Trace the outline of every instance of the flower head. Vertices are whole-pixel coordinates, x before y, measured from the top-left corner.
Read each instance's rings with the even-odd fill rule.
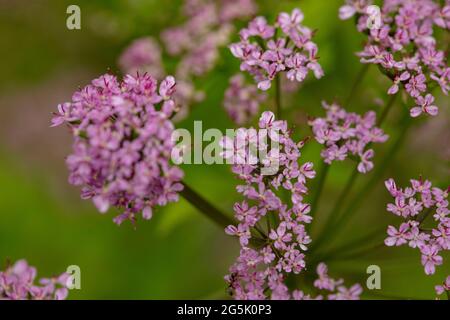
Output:
[[[232,225],[226,228],[226,233],[240,238],[241,248],[240,255],[230,269],[230,273],[225,278],[235,299],[312,299],[298,290],[290,291],[286,283],[287,275],[301,273],[306,267],[306,253],[311,240],[304,226],[313,219],[308,215],[311,206],[303,200],[308,191],[306,182],[316,176],[311,163],[299,164],[303,142],[297,143],[293,141],[286,121],[277,120],[272,112],[266,111],[259,118],[259,131],[241,128],[235,138],[222,143],[227,146],[240,144],[239,151],[251,149],[251,143],[255,144],[253,149],[260,151],[270,149],[252,163],[253,157],[247,152],[241,153],[239,158],[246,161],[233,164],[233,171],[243,183],[236,188],[246,199],[242,202],[237,202],[234,207],[236,218],[238,222],[237,226]],[[318,269],[319,278],[314,285],[328,291],[343,290],[342,280],[333,280],[327,276],[325,264],[319,264]],[[356,297],[358,293],[353,291],[340,294],[342,298]],[[264,174],[265,169],[277,163],[268,174]],[[280,195],[288,193],[289,199]],[[260,132],[266,132],[265,140]],[[246,138],[243,133],[249,134]],[[314,298],[320,299],[321,295]]]
[[[290,81],[303,82],[310,70],[318,78],[323,77],[323,71],[318,61],[317,52],[318,50],[316,44],[312,42],[313,32],[308,28],[302,25],[303,13],[298,9],[294,9],[291,14],[285,13],[280,13],[275,25],[270,25],[264,17],[257,17],[249,23],[248,27],[241,30],[240,33],[241,41],[230,45],[231,53],[237,58],[241,60],[241,71],[245,71],[252,75],[256,82],[259,89],[265,91],[271,87],[272,80],[281,72],[285,72],[287,77]]]
[[[369,35],[364,50],[358,53],[362,63],[376,64],[393,82],[392,86],[388,89],[388,94],[396,94],[402,86],[417,105],[411,108],[411,116],[416,117],[423,113],[434,116],[438,113],[438,107],[432,104],[435,98],[431,95],[431,88],[436,84],[440,86],[444,94],[448,93],[450,86],[450,70],[445,53],[445,48],[439,48],[439,43],[434,37],[434,28],[440,28],[448,30],[450,22],[450,7],[449,2],[428,0],[406,1],[391,0],[385,1],[382,8],[376,12],[379,16],[380,26],[374,27],[369,23],[373,17],[372,0],[347,0],[345,5],[340,8],[339,15],[341,19],[348,19],[356,14],[358,31]]]
[[[113,220],[119,225],[123,220],[135,221],[137,212],[142,212],[143,219],[150,219],[154,206],[162,206],[178,199],[178,193],[183,188],[180,183],[183,173],[179,168],[171,165],[169,161],[173,144],[171,137],[174,127],[170,119],[174,113],[175,103],[172,98],[176,84],[173,77],[166,77],[158,87],[157,81],[147,73],[135,76],[128,75],[120,82],[115,76],[104,75],[74,94],[71,102],[64,104],[52,120],[54,125],[65,123],[69,126],[74,137],[73,153],[67,157],[66,162],[70,172],[69,183],[82,187],[82,198],[92,200],[100,212],[105,212],[112,206],[121,208],[125,211]]]
[[[373,168],[372,158],[374,157],[374,153],[373,149],[366,149],[372,143],[381,143],[386,141],[388,137],[382,130],[375,125],[376,117],[374,112],[370,111],[363,116],[348,112],[335,103],[330,105],[324,102],[323,105],[327,113],[325,118],[317,118],[309,122],[315,137],[318,142],[326,147],[321,154],[326,164],[330,164],[334,161],[341,161],[350,156],[359,158],[358,171],[365,174]]]
[[[389,226],[387,230],[388,236],[385,240],[386,246],[399,246],[407,244],[409,247],[419,249],[421,253],[421,259],[426,275],[435,274],[435,267],[443,264],[443,259],[439,252],[450,250],[450,222],[448,204],[448,192],[436,187],[433,187],[431,182],[420,177],[419,179],[410,179],[411,186],[403,189],[398,187],[392,178],[385,182],[386,187],[394,199],[394,204],[390,203],[387,206],[387,210],[397,216],[401,217],[403,221],[398,229],[393,226]],[[431,229],[426,229],[423,225],[425,221],[433,226]],[[430,222],[431,215],[435,221]]]

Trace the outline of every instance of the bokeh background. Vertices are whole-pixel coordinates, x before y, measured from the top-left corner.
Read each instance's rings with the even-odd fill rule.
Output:
[[[114,214],[99,215],[91,203],[80,199],[78,189],[68,184],[64,158],[71,151],[71,138],[64,128],[49,128],[51,113],[58,103],[69,100],[74,91],[105,71],[120,74],[117,64],[118,55],[134,38],[146,35],[157,37],[162,29],[182,22],[181,1],[139,0],[31,0],[0,0],[0,264],[24,258],[38,268],[39,276],[48,276],[63,272],[68,265],[80,265],[82,273],[82,289],[70,292],[71,299],[204,299],[227,298],[223,277],[240,250],[235,239],[225,235],[223,231],[183,200],[158,210],[151,221],[140,223],[135,230],[129,223],[118,227],[112,221]],[[359,178],[354,194],[376,175],[380,176],[372,190],[363,197],[360,209],[353,212],[351,222],[340,235],[324,243],[325,248],[342,247],[349,243],[356,253],[329,250],[330,254],[321,256],[312,251],[308,256],[314,264],[308,265],[309,273],[313,272],[318,258],[328,263],[331,275],[345,278],[348,285],[358,281],[365,285],[367,265],[378,264],[382,271],[382,290],[365,291],[363,298],[379,299],[386,298],[434,299],[434,285],[440,283],[449,272],[449,264],[440,267],[434,276],[426,276],[421,265],[419,251],[407,248],[385,248],[381,245],[387,224],[400,222],[385,211],[386,204],[390,199],[381,181],[392,176],[401,184],[422,175],[442,187],[449,184],[449,97],[439,96],[440,116],[434,119],[414,120],[404,134],[403,107],[399,100],[383,129],[392,137],[386,144],[375,146],[376,156],[375,165],[384,168]],[[339,21],[337,13],[342,0],[328,0],[266,1],[257,1],[260,13],[273,22],[277,13],[299,7],[305,12],[305,25],[318,30],[315,40],[319,46],[320,61],[327,75],[319,81],[311,79],[295,94],[283,97],[284,113],[299,138],[310,135],[306,122],[307,116],[322,115],[321,100],[345,101],[361,67],[354,52],[361,48],[363,37],[357,33],[352,23]],[[197,81],[197,86],[206,90],[206,100],[194,107],[189,117],[176,125],[191,128],[194,120],[202,120],[204,128],[234,128],[221,105],[229,77],[238,71],[238,63],[225,47],[221,52],[217,69]],[[184,167],[187,182],[216,205],[231,215],[233,203],[239,198],[235,190],[236,181],[226,165],[191,165]],[[370,109],[380,110],[387,97],[388,82],[372,67],[359,87],[349,109],[362,113]],[[321,227],[350,174],[354,164],[345,162],[332,167],[312,231],[313,239],[320,236]],[[66,30],[66,7],[74,3],[81,7],[82,30]],[[303,158],[318,164],[320,147],[311,141],[306,148]],[[298,280],[303,287],[307,287],[310,276]],[[358,252],[364,246],[371,250]],[[366,234],[373,234],[369,239],[364,239]],[[397,143],[397,136],[405,136]]]

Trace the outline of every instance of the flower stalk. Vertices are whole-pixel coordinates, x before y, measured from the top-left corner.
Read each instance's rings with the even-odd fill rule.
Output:
[[[184,182],[182,182],[184,188],[180,193],[181,196],[198,210],[213,221],[220,227],[225,228],[230,225],[235,224],[234,220],[225,214],[213,205],[194,190]]]
[[[356,94],[358,88],[362,82],[369,69],[370,64],[363,64],[359,72],[358,73],[356,78],[351,89],[350,93],[345,102],[345,106],[348,107],[352,101]]]
[[[311,211],[310,215],[314,218],[314,214],[317,210],[319,202],[320,197],[324,187],[326,179],[327,178],[330,166],[324,162],[321,163],[321,168],[319,171],[318,183],[317,184],[315,193],[311,203]]]
[[[281,90],[280,77],[278,73],[275,78],[275,105],[276,111],[275,113],[277,118],[280,119],[281,119],[282,110],[281,109]]]

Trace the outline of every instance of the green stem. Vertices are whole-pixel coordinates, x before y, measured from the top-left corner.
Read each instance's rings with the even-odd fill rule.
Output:
[[[361,249],[355,249],[355,245],[363,244],[365,248],[366,245],[373,243],[377,243],[384,240],[385,236],[384,232],[387,228],[383,227],[361,237],[357,238],[352,241],[345,243],[339,247],[333,248],[325,252],[318,255],[319,258],[323,260],[333,259],[337,257],[348,255],[348,254],[357,250],[361,250]],[[363,249],[362,248],[362,252],[366,251],[367,249]]]
[[[352,174],[348,180],[346,185],[338,199],[338,200],[332,212],[334,212],[334,218],[335,216],[337,220],[340,220],[338,216],[344,203],[352,188],[355,182],[358,175],[357,165],[353,170]]]
[[[195,191],[189,187],[186,183],[183,182],[184,189],[180,192],[181,196],[187,200],[190,203],[197,209],[221,227],[224,228],[230,225],[235,225],[235,221],[229,217],[221,211],[215,207]]]
[[[376,125],[377,127],[381,127],[390,111],[392,106],[393,106],[397,96],[398,96],[398,92],[397,94],[391,96],[388,102],[381,115],[378,117]]]
[[[354,97],[356,92],[367,72],[369,68],[370,64],[363,64],[360,70],[357,75],[355,82],[354,82],[352,87],[350,93],[345,102],[345,109],[346,107],[347,109],[351,102]]]
[[[358,250],[353,250],[348,252],[342,253],[338,255],[333,255],[333,257],[327,258],[327,261],[341,261],[345,260],[346,261],[352,259],[364,257],[367,254],[376,252],[376,250],[381,249],[386,247],[383,241],[381,241],[371,246],[357,249]]]
[[[330,214],[321,233],[321,235],[316,242],[312,242],[311,251],[317,249],[324,241],[329,239],[331,229],[338,219],[338,215],[341,208],[355,181],[358,175],[357,167],[356,166],[352,173],[343,190],[339,196],[338,200]]]
[[[276,117],[279,121],[281,118],[282,113],[281,106],[281,92],[280,77],[278,73],[275,77],[275,111]]]
[[[379,294],[378,290],[371,290],[369,294],[375,296],[384,300],[390,299],[395,300],[417,300],[417,298],[405,296],[399,296],[386,294],[380,293]]]
[[[421,215],[417,218],[417,220],[419,223],[420,226],[429,215],[433,210],[432,211],[432,207],[431,207],[427,210]]]
[[[326,178],[328,174],[329,170],[329,165],[322,161],[321,163],[321,167],[319,175],[319,179],[316,187],[314,196],[311,202],[311,210],[310,214],[313,218],[315,211],[316,213],[319,201],[319,200],[325,184]]]
[[[400,134],[397,139],[391,147],[386,154],[386,156],[380,164],[377,169],[371,180],[366,184],[356,196],[344,213],[345,216],[350,212],[357,212],[360,206],[366,198],[363,196],[369,194],[376,185],[378,181],[382,178],[384,173],[392,161],[404,140],[407,134],[411,121],[407,121],[403,126],[402,130]],[[408,120],[410,120],[409,114],[408,116]]]

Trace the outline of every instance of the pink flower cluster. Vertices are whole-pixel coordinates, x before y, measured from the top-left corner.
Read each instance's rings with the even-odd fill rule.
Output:
[[[341,161],[349,157],[355,157],[359,163],[357,168],[360,173],[368,173],[374,166],[371,160],[374,155],[373,149],[366,149],[372,143],[384,143],[388,138],[381,128],[376,127],[376,114],[372,111],[367,112],[364,116],[348,112],[335,103],[330,105],[324,102],[323,105],[326,111],[326,118],[317,118],[309,122],[316,140],[327,147],[320,153],[325,163],[330,164],[335,160]]]
[[[65,300],[68,294],[67,284],[70,279],[68,274],[64,273],[56,277],[39,279],[39,284],[34,283],[37,273],[36,268],[29,266],[25,260],[19,260],[14,265],[7,267],[5,271],[0,271],[0,300]]]
[[[242,61],[240,67],[241,71],[245,71],[252,75],[257,83],[259,89],[266,91],[271,87],[271,83],[280,72],[285,72],[288,79],[292,81],[303,82],[311,69],[315,76],[320,79],[323,75],[323,71],[318,61],[318,49],[316,44],[312,42],[313,32],[308,28],[302,25],[304,16],[300,9],[294,9],[291,14],[285,13],[280,13],[274,26],[268,24],[265,18],[260,16],[251,21],[248,26],[240,31],[240,42],[230,45],[230,49],[233,55]]]
[[[256,6],[253,0],[221,0],[217,1],[209,0],[185,0],[184,13],[188,20],[176,27],[169,28],[162,32],[161,37],[170,55],[182,55],[182,59],[177,68],[177,78],[186,78],[190,75],[200,76],[206,73],[214,67],[219,55],[218,49],[226,44],[233,29],[232,21],[244,19],[252,15],[256,12]]]
[[[446,96],[450,88],[450,70],[444,50],[439,50],[436,40],[433,35],[433,27],[450,30],[450,1],[446,0],[442,5],[433,0],[418,0],[414,1],[400,0],[386,0],[381,10],[380,23],[379,29],[375,27],[369,28],[368,20],[372,17],[367,7],[373,3],[367,0],[348,0],[346,5],[340,8],[340,17],[345,20],[357,14],[357,27],[359,31],[368,34],[368,40],[363,51],[358,54],[361,58],[361,62],[374,64],[394,82],[387,92],[392,95],[397,93],[402,86],[415,101],[415,105],[410,111],[411,117],[416,117],[423,113],[435,116],[438,112],[438,107],[434,105],[434,97],[431,93],[432,86],[439,85]]]
[[[307,192],[306,181],[315,177],[312,163],[299,164],[300,152],[303,142],[295,143],[291,138],[286,121],[275,120],[273,112],[264,112],[259,121],[259,130],[267,130],[270,141],[266,142],[258,141],[258,148],[265,148],[275,142],[278,147],[272,147],[265,157],[261,158],[259,163],[253,165],[246,152],[240,154],[244,161],[233,165],[233,171],[244,184],[237,186],[237,191],[245,197],[244,201],[235,203],[234,207],[235,217],[239,222],[237,226],[231,225],[226,228],[226,233],[238,237],[242,248],[236,262],[230,269],[230,274],[226,276],[226,280],[229,284],[235,299],[280,299],[301,298],[302,292],[296,292],[290,293],[285,281],[288,274],[299,274],[305,267],[305,252],[311,240],[305,229],[305,224],[310,223],[312,219],[308,214],[310,210],[310,205],[304,202],[304,196]],[[270,175],[262,175],[262,169],[275,161],[279,163],[278,169]],[[356,294],[352,289],[350,293],[341,287],[335,298]],[[237,145],[248,147],[251,142],[251,137],[246,136],[249,141],[236,141]],[[237,135],[236,140],[243,139],[244,135]],[[284,198],[283,194],[290,195]]]
[[[443,258],[438,254],[442,251],[450,250],[450,224],[448,196],[450,189],[444,190],[432,186],[431,181],[421,179],[417,180],[411,179],[411,186],[404,189],[398,188],[394,180],[390,179],[385,182],[386,187],[396,201],[387,205],[387,210],[397,216],[401,217],[404,221],[397,229],[393,226],[389,226],[387,230],[388,236],[385,240],[386,246],[399,246],[407,244],[412,248],[418,248],[421,253],[421,261],[427,275],[435,274],[435,266],[443,265]],[[433,219],[428,219],[431,215]]]
[[[231,275],[226,277],[237,299],[263,299],[267,297],[274,299],[289,298],[288,288],[284,283],[287,274],[291,273],[298,274],[305,268],[304,252],[311,241],[304,224],[311,222],[311,218],[308,214],[310,210],[310,205],[303,202],[303,198],[307,191],[306,183],[307,179],[314,178],[315,172],[312,167],[312,163],[299,164],[300,150],[304,143],[296,143],[291,139],[286,121],[275,120],[273,112],[264,112],[259,121],[259,130],[268,130],[268,146],[272,140],[278,144],[277,148],[272,148],[258,164],[252,165],[251,158],[233,166],[233,171],[245,184],[237,186],[237,191],[247,199],[234,205],[235,216],[239,223],[236,227],[232,225],[226,228],[226,233],[239,237],[242,249],[236,263],[230,268]],[[271,175],[261,175],[261,167],[269,166],[271,161],[278,161],[278,170]],[[255,249],[248,248],[254,232],[258,232],[261,237],[256,239],[262,243]],[[278,195],[284,192],[289,193],[289,199],[284,200]],[[265,147],[266,142],[258,141],[259,146]],[[237,141],[237,144],[246,146],[246,142]],[[265,225],[264,230],[261,224],[265,219]],[[262,270],[256,271],[256,266]],[[245,152],[242,156],[247,157]]]
[[[244,75],[240,74],[235,74],[230,80],[229,86],[225,93],[224,104],[225,109],[232,120],[238,125],[242,125],[248,122],[258,113],[260,104],[265,101],[267,97],[265,94],[258,91],[256,86],[252,84],[246,84]]]
[[[170,164],[171,151],[174,143],[171,138],[174,127],[170,119],[174,114],[175,103],[172,98],[175,88],[175,79],[170,76],[163,80],[159,86],[154,78],[147,74],[134,76],[128,75],[121,82],[114,76],[105,74],[72,95],[72,101],[58,105],[58,112],[52,120],[53,126],[67,123],[74,137],[73,152],[66,160],[70,173],[69,182],[74,185],[82,187],[82,198],[86,199],[91,198],[100,212],[106,212],[110,206],[123,208],[124,212],[113,220],[118,224],[127,219],[136,221],[136,213],[141,212],[144,219],[150,219],[152,215],[152,208],[158,205],[162,206],[169,202],[178,201],[178,192],[182,190],[181,179],[184,173],[178,168]]]

